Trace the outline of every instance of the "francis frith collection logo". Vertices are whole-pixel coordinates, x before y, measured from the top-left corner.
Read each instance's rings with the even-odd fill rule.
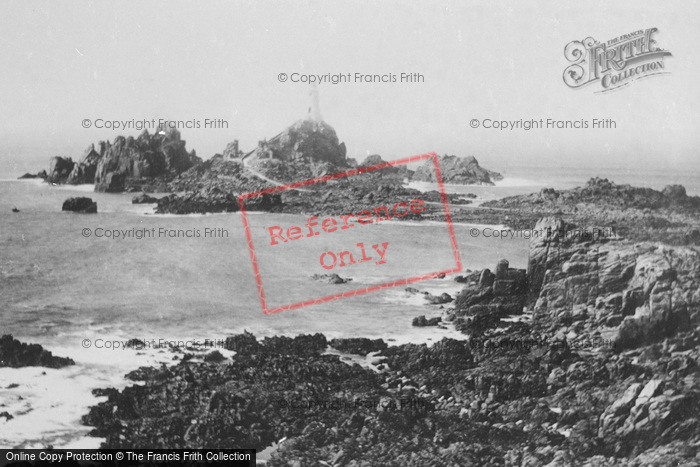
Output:
[[[664,59],[673,55],[669,52],[658,47],[654,37],[657,32],[657,28],[643,29],[611,39],[605,42],[600,42],[590,37],[580,41],[573,41],[566,45],[564,51],[565,59],[571,63],[565,70],[563,76],[564,81],[570,88],[579,88],[593,84],[599,85],[601,89],[595,92],[606,92],[626,86],[641,78],[668,73]]]

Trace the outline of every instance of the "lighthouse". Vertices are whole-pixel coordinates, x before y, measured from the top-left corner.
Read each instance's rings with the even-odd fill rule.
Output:
[[[307,120],[316,121],[320,121],[322,120],[320,112],[319,101],[318,89],[315,83],[312,83],[309,93],[310,102],[308,112]]]

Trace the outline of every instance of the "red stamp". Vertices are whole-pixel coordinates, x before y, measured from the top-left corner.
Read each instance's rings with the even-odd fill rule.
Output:
[[[435,152],[365,167],[240,195],[238,199],[256,282],[264,314],[271,314],[348,297],[356,296],[392,287],[405,285],[461,271],[462,266],[437,157]],[[410,235],[402,232],[400,241],[394,237],[386,239],[385,229],[389,220],[422,213],[426,210],[426,202],[418,196],[378,205],[365,206],[352,212],[334,216],[306,216],[305,221],[278,219],[272,221],[265,215],[265,225],[253,226],[251,220],[260,216],[250,217],[245,206],[246,199],[297,189],[320,183],[356,176],[432,158],[445,220],[446,233],[443,251],[450,251],[449,263],[438,270],[411,274],[407,277],[394,279],[307,299],[291,296],[291,303],[268,306],[261,270],[260,249],[264,248],[268,263],[266,275],[274,276],[271,280],[280,281],[286,265],[288,275],[298,276],[299,268],[331,273],[357,270],[360,266],[386,267],[390,257],[389,248],[393,250],[397,269],[403,272],[407,268],[417,267],[418,261],[411,258],[421,246],[409,245]],[[283,248],[288,252],[295,252],[299,257],[277,261]],[[259,245],[257,251],[253,239],[254,231]],[[431,244],[439,241],[435,239],[429,239]],[[342,247],[335,247],[339,241]],[[310,256],[309,250],[315,251]]]

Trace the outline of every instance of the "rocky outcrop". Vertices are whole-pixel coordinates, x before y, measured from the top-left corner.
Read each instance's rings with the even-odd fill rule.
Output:
[[[556,216],[568,222],[582,226],[595,226],[605,233],[606,229],[636,242],[654,241],[672,245],[700,245],[700,197],[687,195],[684,188],[678,185],[669,186],[662,191],[616,184],[606,179],[593,178],[583,186],[568,190],[543,189],[537,193],[510,197],[484,203],[483,208],[498,208],[495,212],[488,213],[489,219],[480,218],[478,222],[498,224],[505,224],[516,229],[532,229],[538,218]],[[487,215],[487,209],[481,209],[482,214]]]
[[[133,197],[132,200],[132,204],[153,204],[158,203],[159,199],[151,196],[146,193],[141,194]]]
[[[360,338],[327,340],[322,335],[258,339],[249,333],[226,338],[226,348],[237,353],[224,364],[183,357],[177,365],[138,369],[127,377],[145,382],[120,390],[97,390],[108,399],[92,408],[83,422],[95,427],[92,435],[105,438],[104,448],[198,446],[234,447],[244,445],[262,449],[282,439],[267,465],[274,467],[294,465],[371,465],[416,467],[426,465],[561,466],[570,465],[595,466],[698,465],[700,441],[700,259],[695,249],[622,239],[619,235],[597,236],[557,218],[545,218],[536,225],[545,234],[532,239],[528,272],[512,268],[504,259],[492,270],[468,272],[453,309],[446,308],[443,316],[469,335],[467,340],[442,339],[430,346],[413,344],[388,346],[383,341]],[[328,344],[336,350],[366,356],[379,351],[364,368],[346,357],[326,353]]]
[[[95,181],[95,176],[99,162],[100,162],[105,152],[105,142],[100,142],[100,152],[98,153],[95,149],[94,144],[90,145],[86,150],[79,163],[74,164],[73,168],[68,177],[65,183],[70,184],[93,184]]]
[[[238,203],[237,196],[214,189],[210,189],[202,192],[191,193],[181,196],[173,194],[160,198],[157,202],[156,213],[161,214],[188,214],[199,213],[197,214],[224,212],[237,212],[239,208]]]
[[[377,352],[385,349],[389,346],[381,339],[355,338],[342,338],[340,339],[333,339],[329,342],[329,346],[339,351],[354,354],[365,356],[373,352]]]
[[[359,167],[369,167],[374,166],[385,163],[384,159],[378,154],[373,154],[375,155],[370,155],[365,158],[359,165]]]
[[[332,274],[315,274],[311,276],[312,279],[319,282],[330,284],[344,284],[353,280],[350,278],[343,278],[338,275],[334,273]]]
[[[0,367],[5,367],[18,368],[32,366],[37,366],[49,368],[59,368],[76,364],[72,359],[54,356],[51,352],[46,350],[41,346],[37,344],[26,344],[14,339],[12,335],[3,335],[0,339]]]
[[[66,183],[76,164],[70,157],[66,158],[56,156],[50,159],[50,167],[46,179],[49,183],[60,184]]]
[[[344,143],[340,143],[335,131],[332,127],[323,121],[307,120],[300,120],[270,140],[259,141],[257,149],[244,156],[246,162],[258,171],[271,179],[286,182],[298,181],[334,173],[349,167],[346,158],[346,148]]]
[[[581,231],[577,226],[565,223],[559,219],[546,218],[538,222],[535,230],[547,233],[531,240],[529,267],[530,283],[530,300],[535,299],[534,310],[552,317],[551,323],[576,322],[574,333],[582,337],[596,334],[616,342],[620,349],[631,348],[649,344],[688,328],[692,319],[698,318],[694,307],[700,303],[700,269],[700,256],[697,251],[683,247],[670,247],[649,243],[633,243],[617,237],[572,236],[568,233]]]
[[[413,318],[412,326],[417,327],[438,326],[441,322],[441,317],[435,317],[428,319],[423,315]]]
[[[18,178],[19,180],[28,179],[46,179],[48,175],[44,169],[36,174],[26,173],[19,177]]]
[[[111,143],[105,143],[105,151],[98,164],[95,175],[95,191],[102,192],[120,192],[129,189],[139,189],[154,179],[168,181],[202,161],[193,151],[188,153],[185,148],[186,142],[181,139],[179,131],[175,129],[160,130],[151,136],[146,129],[136,138],[119,136]]]
[[[453,155],[439,156],[440,169],[443,182],[453,184],[476,185],[493,185],[495,181],[501,180],[503,177],[496,172],[490,171],[481,167],[474,156],[460,157]],[[432,159],[427,159],[424,164],[417,169],[411,178],[412,181],[429,182],[437,183],[435,168]]]
[[[510,268],[508,260],[502,260],[497,263],[495,275],[490,269],[475,272],[461,279],[466,285],[456,298],[453,312],[457,328],[470,335],[475,336],[481,335],[485,330],[493,328],[500,324],[502,319],[514,315],[522,314],[525,306],[528,281],[525,270]]]
[[[97,203],[90,198],[84,197],[76,197],[74,198],[70,198],[65,201],[62,206],[62,211],[69,211],[79,213],[97,213]]]
[[[306,120],[300,120],[295,123],[276,136],[269,140],[261,141],[255,151],[252,160],[267,159],[275,159],[289,162],[293,161],[310,162],[325,162],[337,166],[346,166],[346,149],[345,144],[340,142],[334,129],[324,121]]]
[[[227,160],[221,155],[217,155],[193,167],[179,175],[168,184],[170,191],[199,191],[207,189],[216,188],[221,191],[227,191],[238,194],[262,190],[271,187],[270,183],[259,178],[253,173],[246,169],[240,161]]]
[[[213,184],[210,188],[182,195],[168,195],[157,200],[156,214],[179,214],[231,212],[237,212],[240,208],[237,194],[228,190],[224,190]],[[264,194],[259,196],[252,197],[245,200],[245,207],[247,211],[260,211],[277,212],[281,209],[282,203],[281,196],[277,194]]]

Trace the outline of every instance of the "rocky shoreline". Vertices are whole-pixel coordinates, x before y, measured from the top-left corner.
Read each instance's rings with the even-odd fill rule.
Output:
[[[93,435],[106,438],[105,447],[216,447],[253,446],[260,451],[280,441],[267,465],[398,466],[451,465],[540,466],[696,465],[700,458],[700,346],[700,264],[697,249],[612,238],[563,235],[570,226],[558,218],[543,218],[535,227],[554,232],[547,238],[532,238],[528,271],[509,268],[507,261],[500,261],[494,271],[478,271],[459,278],[465,285],[452,306],[446,307],[441,317],[469,336],[468,340],[443,339],[432,346],[409,344],[391,347],[384,341],[358,338],[328,340],[322,335],[266,338],[260,341],[248,333],[227,338],[225,347],[237,354],[212,364],[190,354],[171,367],[141,368],[126,377],[144,383],[118,391],[109,389],[95,392],[109,398],[91,409],[83,422],[94,427]],[[372,365],[362,366],[348,362],[332,350],[370,357]]]
[[[444,339],[432,345],[393,345],[381,339],[351,338],[329,340],[321,334],[259,339],[247,333],[226,338],[225,347],[236,355],[180,353],[174,365],[134,370],[126,378],[137,383],[120,391],[108,388],[94,391],[108,399],[92,407],[82,420],[108,448],[253,447],[260,451],[276,446],[267,465],[396,466],[558,466],[575,465],[592,466],[697,465],[700,460],[700,258],[695,238],[700,201],[677,186],[656,192],[593,178],[583,187],[501,199],[477,210],[454,204],[454,219],[504,225],[541,233],[531,237],[527,270],[511,268],[507,260],[498,261],[493,270],[469,271],[453,279],[464,286],[456,297],[426,295],[426,306],[441,307],[439,317],[417,316],[414,326],[450,325],[465,334],[465,340]],[[378,204],[409,194],[380,174],[350,197],[352,185],[330,184],[326,200],[313,192],[251,200],[252,207],[277,213],[292,205],[298,212],[337,213],[360,201]],[[423,193],[425,201],[440,200]],[[342,278],[314,278],[342,282]]]

